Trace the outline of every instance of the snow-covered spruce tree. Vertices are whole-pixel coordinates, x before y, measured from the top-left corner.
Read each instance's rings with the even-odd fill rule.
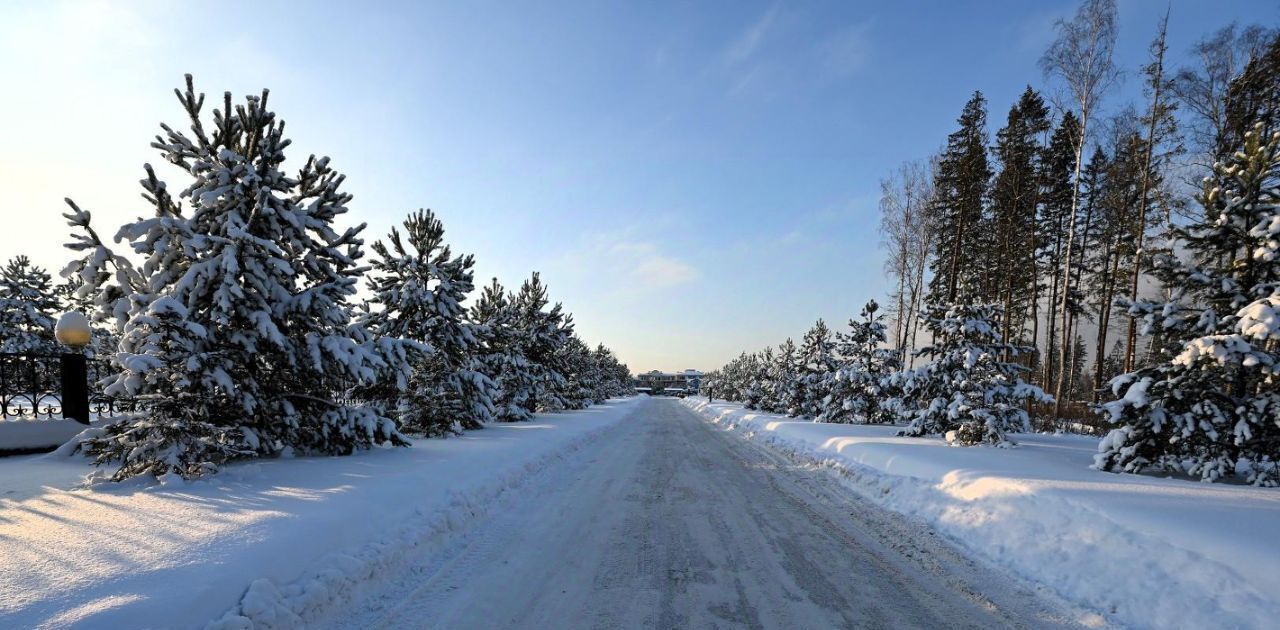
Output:
[[[0,352],[49,354],[60,352],[54,338],[55,319],[62,308],[50,276],[45,270],[31,264],[26,256],[19,255],[11,259],[0,271]]]
[[[917,353],[931,362],[913,370],[896,373],[888,383],[903,390],[903,412],[910,425],[899,434],[910,436],[946,434],[949,442],[961,445],[988,443],[1000,446],[1013,445],[1005,433],[1030,430],[1028,414],[1023,405],[1029,399],[1051,402],[1052,398],[1038,387],[1023,382],[1020,376],[1027,368],[1000,360],[1002,355],[1029,352],[1030,348],[1000,343],[998,325],[1003,313],[1000,304],[932,304],[921,314],[934,342]]]
[[[400,429],[430,436],[448,435],[462,429],[477,429],[494,418],[494,383],[478,366],[482,338],[462,304],[474,288],[471,255],[453,256],[445,242],[443,224],[430,210],[420,210],[403,220],[404,236],[394,227],[386,240],[371,245],[377,255],[369,279],[372,309],[366,324],[378,336],[416,341],[423,349],[412,356],[413,374],[401,398]]]
[[[196,95],[189,75],[185,90],[175,91],[190,121],[189,134],[165,125],[152,146],[191,180],[174,195],[148,164],[142,186],[154,216],[123,225],[116,236],[144,259],[138,265],[110,250],[90,227],[90,215],[69,201],[68,221],[77,231],[69,248],[82,253],[63,273],[80,279],[79,296],[97,295],[98,319],[112,318],[122,338],[108,392],[141,397],[151,404],[145,414],[108,425],[105,434],[81,444],[100,463],[121,462],[115,480],[142,472],[197,477],[233,457],[280,455],[289,452],[343,454],[381,444],[405,445],[392,419],[374,407],[336,405],[334,395],[350,386],[406,377],[406,371],[393,361],[404,349],[395,339],[376,339],[352,322],[348,301],[362,272],[360,226],[340,232],[333,226],[352,197],[339,189],[344,178],[330,167],[328,158],[309,158],[295,177],[281,170],[290,141],[284,137],[284,126],[267,107],[267,91],[233,107],[229,92],[209,122],[203,119],[204,94]],[[179,382],[184,393],[182,406],[167,403]]]
[[[532,368],[523,352],[519,331],[516,327],[516,315],[509,295],[494,277],[490,285],[485,287],[480,298],[471,309],[471,319],[477,326],[476,332],[481,338],[477,367],[497,388],[492,396],[495,412],[495,420],[502,422],[524,421],[531,417],[529,398],[533,395],[534,388]]]
[[[561,394],[567,383],[564,372],[566,368],[562,363],[563,356],[557,353],[573,334],[572,318],[565,314],[561,304],[557,303],[548,309],[549,300],[546,287],[541,281],[539,272],[534,272],[531,277],[511,299],[514,316],[513,322],[517,344],[529,364],[531,390],[522,399],[526,409],[530,412],[566,409],[566,402]]]
[[[1110,381],[1116,399],[1101,406],[1116,427],[1101,441],[1094,467],[1114,472],[1138,472],[1149,469],[1196,475],[1206,481],[1239,475],[1253,485],[1280,486],[1280,200],[1280,132],[1265,137],[1260,126],[1246,134],[1241,149],[1216,166],[1200,198],[1205,210],[1203,220],[1177,232],[1192,260],[1165,254],[1155,258],[1155,272],[1172,293],[1168,301],[1122,303],[1143,320],[1144,334],[1153,334],[1166,342],[1158,362]]]
[[[888,377],[901,368],[901,361],[898,352],[885,347],[888,332],[878,305],[873,299],[865,305],[861,312],[861,321],[850,320],[848,333],[836,333],[836,352],[840,358],[840,365],[827,375],[826,387],[829,393],[823,403],[821,412],[817,419],[823,422],[850,423],[887,423],[895,421],[895,414],[885,404]]]
[[[837,364],[831,331],[821,318],[803,337],[798,357],[799,368],[796,381],[796,415],[816,419],[821,413],[828,395],[827,386],[828,375],[835,371]]]

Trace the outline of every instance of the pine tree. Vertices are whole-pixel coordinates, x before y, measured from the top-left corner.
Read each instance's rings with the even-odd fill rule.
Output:
[[[529,402],[534,390],[532,369],[525,355],[516,323],[516,314],[510,298],[495,277],[471,310],[471,319],[476,325],[476,331],[480,338],[480,347],[477,353],[477,368],[497,389],[491,396],[494,408],[494,419],[501,422],[508,422],[528,420],[532,414],[533,403]]]
[[[559,351],[572,335],[573,329],[571,316],[566,315],[561,304],[557,303],[548,308],[549,301],[546,287],[541,281],[539,273],[534,272],[512,299],[517,344],[529,364],[531,390],[521,397],[528,412],[566,409],[567,401],[562,397],[563,390],[568,384]]]
[[[1058,344],[1058,320],[1051,311],[1060,303],[1060,296],[1064,288],[1061,271],[1065,263],[1066,236],[1072,213],[1074,153],[1080,131],[1078,120],[1072,112],[1066,111],[1052,136],[1040,163],[1039,176],[1041,184],[1040,205],[1037,226],[1039,237],[1038,267],[1045,278],[1040,291],[1047,291],[1050,308],[1046,321],[1046,332],[1041,363],[1043,370],[1040,381],[1043,385],[1056,381],[1056,351]]]
[[[828,375],[835,371],[837,364],[831,331],[820,318],[803,338],[798,357],[799,369],[796,379],[798,415],[815,419],[821,414],[827,395]]]
[[[766,367],[769,379],[773,381],[773,411],[786,414],[793,417],[801,414],[801,391],[799,386],[800,370],[800,352],[792,339],[788,338],[779,346],[771,364]]]
[[[885,401],[893,396],[887,394],[886,378],[902,367],[898,352],[885,347],[887,331],[877,303],[873,300],[865,305],[861,313],[861,321],[850,320],[848,333],[837,333],[836,349],[840,360],[838,367],[827,375],[829,393],[817,419],[824,422],[851,423],[885,423],[894,421],[895,415]]]
[[[598,387],[594,395],[594,403],[604,403],[608,398],[626,396],[634,393],[631,372],[624,364],[620,363],[611,350],[602,344],[598,344],[593,353],[593,357],[601,376]]]
[[[103,437],[84,443],[84,451],[100,465],[119,460],[120,466],[114,476],[117,480],[148,473],[158,477],[172,473],[191,478],[214,472],[227,461],[256,455],[251,430],[241,427],[227,427],[200,413],[206,403],[202,398],[203,386],[192,378],[205,373],[218,359],[205,349],[209,335],[208,330],[191,320],[189,310],[171,295],[152,300],[145,310],[130,318],[121,332],[121,350],[112,360],[128,369],[103,392],[110,396],[129,396],[142,392],[147,405],[147,413],[131,421],[108,424]]]
[[[1038,387],[1023,382],[1020,376],[1027,368],[1001,360],[1001,356],[1015,356],[1031,348],[1000,343],[997,323],[1003,315],[999,304],[958,305],[948,306],[934,304],[923,316],[932,334],[933,344],[919,352],[932,361],[921,367],[895,375],[890,383],[903,391],[903,408],[910,425],[899,434],[910,436],[946,434],[949,442],[962,445],[985,443],[1001,446],[1013,445],[1006,433],[1029,430],[1029,416],[1023,405],[1029,399],[1052,402],[1052,398]]]
[[[744,354],[740,358],[738,373],[741,384],[738,389],[738,399],[748,409],[754,410],[761,409],[761,403],[766,399],[766,389],[770,380],[770,366],[762,361],[758,354]]]
[[[558,348],[556,364],[559,368],[564,379],[564,383],[557,392],[562,408],[571,410],[584,409],[594,402],[601,377],[589,347],[575,335],[570,335],[565,343]]]
[[[1270,41],[1261,55],[1249,60],[1238,77],[1234,77],[1228,88],[1223,109],[1224,127],[1217,153],[1219,161],[1227,161],[1235,150],[1244,145],[1244,138],[1257,125],[1262,125],[1261,133],[1263,138],[1280,129],[1280,35],[1272,31]]]
[[[1001,323],[1001,341],[1007,343],[1022,339],[1025,322],[1029,314],[1037,280],[1034,263],[1037,240],[1036,221],[1040,189],[1037,167],[1044,149],[1038,139],[1050,129],[1047,108],[1038,93],[1027,87],[1019,101],[1009,112],[1006,126],[998,132],[994,153],[1001,167],[991,187],[991,217],[989,229],[995,249],[990,256],[991,264],[985,269],[990,277],[988,284],[996,290],[992,298],[1004,304],[1004,319]]]
[[[62,309],[49,274],[39,267],[32,265],[27,257],[19,255],[9,260],[0,272],[0,352],[15,353],[53,354],[60,351],[53,334],[56,317]]]
[[[980,92],[975,92],[964,108],[958,120],[960,129],[950,135],[935,174],[935,206],[932,211],[937,238],[930,292],[935,298],[950,302],[973,298],[979,293],[984,263],[974,255],[979,249],[984,210],[991,170],[988,164],[985,99]]]
[[[420,210],[403,221],[405,238],[394,227],[386,240],[375,242],[372,247],[377,254],[369,280],[374,310],[367,318],[367,325],[378,336],[415,341],[418,345],[412,358],[413,374],[403,397],[400,421],[402,430],[433,436],[447,435],[460,429],[476,429],[494,418],[493,383],[483,372],[476,369],[481,341],[462,304],[474,288],[471,256],[454,256],[444,241],[444,229],[440,220],[429,210]]]
[[[111,251],[89,226],[91,216],[70,202],[69,223],[79,230],[69,247],[84,254],[63,273],[81,279],[80,296],[97,294],[98,319],[113,318],[122,337],[110,390],[155,401],[169,394],[152,376],[157,362],[180,367],[191,405],[153,407],[141,417],[122,420],[82,446],[102,463],[121,461],[116,480],[138,473],[196,475],[210,471],[230,457],[281,455],[289,452],[343,454],[381,444],[405,444],[392,419],[376,407],[337,405],[334,394],[355,385],[405,377],[405,369],[393,360],[404,351],[393,340],[377,339],[351,321],[348,304],[361,273],[361,226],[338,232],[333,226],[352,197],[339,189],[344,178],[330,167],[328,158],[309,158],[295,177],[281,171],[289,141],[284,136],[284,126],[267,107],[267,91],[234,107],[228,92],[208,129],[203,118],[204,94],[196,94],[189,75],[186,90],[175,90],[191,124],[190,135],[162,124],[164,133],[153,143],[164,159],[187,173],[192,181],[174,197],[148,164],[142,185],[155,216],[124,225],[117,234],[143,261],[137,265]],[[150,336],[129,333],[154,326],[169,332],[170,341],[154,343]],[[154,457],[143,463],[134,456],[143,445]]]
[[[1146,329],[1163,341],[1158,362],[1115,378],[1110,384],[1116,399],[1101,406],[1116,426],[1100,444],[1094,467],[1115,472],[1140,472],[1149,468],[1200,476],[1205,482],[1242,474],[1248,483],[1267,486],[1280,485],[1280,344],[1280,131],[1267,136],[1261,123],[1244,137],[1242,149],[1215,167],[1216,178],[1207,179],[1201,199],[1205,219],[1177,232],[1194,259],[1187,261],[1166,253],[1153,259],[1155,272],[1173,292],[1168,301],[1126,301],[1131,313],[1141,318]]]

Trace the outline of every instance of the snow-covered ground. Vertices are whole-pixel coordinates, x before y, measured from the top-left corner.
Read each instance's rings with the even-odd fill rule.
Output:
[[[12,419],[0,419],[0,452],[33,449],[45,449],[62,444],[82,431],[87,426],[74,420],[56,419],[16,418]]]
[[[83,486],[87,460],[54,454],[0,458],[0,628],[53,627],[199,627],[220,618],[220,627],[298,627],[348,600],[362,582],[395,565],[406,552],[447,544],[473,520],[483,517],[503,494],[547,465],[590,442],[635,410],[637,399],[625,399],[571,413],[540,415],[531,422],[492,426],[447,440],[418,440],[412,448],[376,450],[349,457],[282,459],[235,465],[205,481],[164,485],[140,482]]]
[[[976,556],[1050,588],[1065,599],[1098,612],[1110,622],[1133,627],[1168,628],[1274,628],[1280,616],[1280,546],[1274,543],[1280,528],[1280,491],[1146,476],[1110,474],[1089,469],[1098,438],[1063,435],[1013,435],[1021,446],[1015,449],[949,447],[940,439],[898,438],[895,427],[812,423],[748,410],[737,404],[709,403],[702,397],[683,401],[713,423],[796,457],[829,466],[851,487],[886,507],[932,525]]]

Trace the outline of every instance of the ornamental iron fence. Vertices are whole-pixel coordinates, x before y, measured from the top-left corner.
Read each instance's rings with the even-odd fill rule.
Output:
[[[109,373],[110,367],[105,360],[91,359],[80,353],[47,354],[31,353],[0,353],[0,420],[17,420],[66,419],[88,424],[92,419],[134,413],[141,407],[136,400],[105,395],[99,384],[101,378]]]

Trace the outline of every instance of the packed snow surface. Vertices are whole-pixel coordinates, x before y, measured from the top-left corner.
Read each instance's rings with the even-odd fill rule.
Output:
[[[1109,622],[1139,628],[1273,628],[1280,617],[1280,546],[1274,542],[1280,530],[1280,491],[1151,476],[1121,475],[1090,470],[1099,439],[1068,435],[1013,434],[1019,448],[950,447],[940,438],[896,437],[899,427],[816,423],[747,410],[738,404],[710,403],[704,398],[688,398],[683,403],[717,425],[767,445],[790,456],[830,466],[849,485],[881,505],[935,527],[976,556],[1053,589],[1062,598],[1099,613]]]
[[[1054,599],[993,569],[978,566],[927,529],[870,503],[815,466],[793,463],[775,451],[717,430],[671,398],[653,398],[615,430],[561,461],[443,553],[413,555],[398,575],[369,586],[364,597],[314,628],[477,628],[635,629],[650,628],[1033,628],[1077,627],[1084,615],[1064,612]]]
[[[298,627],[347,600],[358,585],[394,563],[406,550],[443,544],[489,508],[496,498],[553,462],[613,428],[636,407],[637,399],[625,399],[570,413],[540,415],[530,422],[494,425],[453,439],[417,440],[412,448],[379,449],[345,457],[281,459],[234,465],[208,480],[159,484],[148,481],[84,485],[89,466],[84,457],[55,454],[0,458],[0,628],[57,627],[201,627],[216,619],[219,627]]]

